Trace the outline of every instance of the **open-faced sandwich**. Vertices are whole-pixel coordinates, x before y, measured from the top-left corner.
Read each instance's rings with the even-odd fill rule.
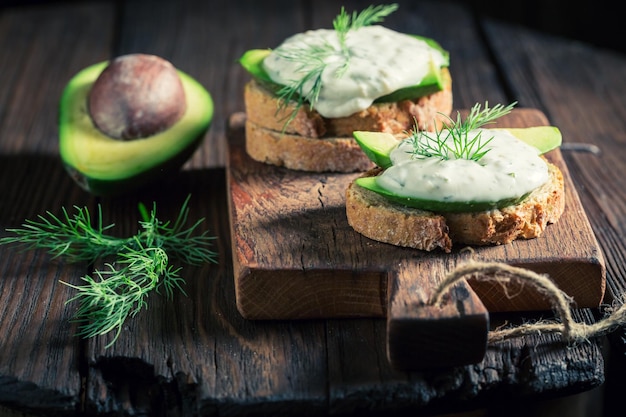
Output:
[[[563,213],[565,204],[563,175],[559,168],[547,160],[543,154],[559,146],[562,140],[560,130],[552,125],[523,128],[482,128],[510,111],[514,105],[488,107],[487,102],[483,108],[477,104],[470,111],[465,121],[459,116],[434,132],[412,131],[399,139],[393,135],[379,132],[355,131],[354,137],[368,156],[378,166],[353,180],[346,192],[346,211],[349,225],[362,235],[377,241],[429,251],[439,249],[450,253],[453,244],[482,245],[495,245],[509,243],[518,238],[530,239],[540,236],[548,225],[557,221]]]
[[[250,157],[258,161],[297,170],[317,172],[350,172],[371,169],[373,165],[353,139],[353,131],[375,131],[396,134],[415,128],[434,131],[452,111],[452,92],[448,52],[430,38],[400,33],[376,24],[398,8],[396,4],[384,6],[371,6],[359,13],[348,14],[343,8],[333,22],[334,29],[311,30],[291,36],[275,49],[256,49],[247,51],[240,59],[240,63],[253,77],[245,86],[246,134],[246,150]]]

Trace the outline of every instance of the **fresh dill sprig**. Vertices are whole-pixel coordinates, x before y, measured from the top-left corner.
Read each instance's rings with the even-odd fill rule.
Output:
[[[0,244],[16,243],[27,249],[45,249],[55,257],[62,256],[70,262],[85,262],[92,264],[100,260],[104,262],[103,269],[94,271],[93,276],[82,276],[83,286],[61,282],[79,292],[66,303],[77,301],[79,305],[73,321],[80,322],[78,336],[91,337],[115,331],[115,336],[107,347],[116,341],[127,318],[134,316],[147,306],[146,297],[150,292],[163,293],[170,299],[176,289],[185,294],[182,286],[184,279],[179,275],[181,268],[172,266],[170,261],[175,260],[191,265],[199,265],[206,262],[217,263],[217,254],[209,248],[214,238],[206,231],[200,234],[195,233],[203,219],[186,228],[189,211],[189,195],[184,202],[174,223],[159,221],[156,216],[156,204],[148,211],[142,203],[138,206],[143,220],[139,222],[141,229],[136,235],[126,238],[120,238],[105,234],[115,225],[102,226],[102,209],[98,205],[98,215],[93,225],[88,209],[76,207],[76,213],[71,217],[64,208],[60,218],[47,211],[47,216],[39,216],[37,221],[28,220],[19,228],[6,230],[15,234],[0,239]],[[113,262],[106,262],[112,256],[116,257]]]
[[[413,132],[406,138],[412,146],[411,152],[415,158],[439,158],[443,160],[456,159],[464,159],[478,162],[489,152],[488,145],[494,136],[483,140],[482,131],[470,138],[470,132],[483,126],[492,123],[497,119],[509,113],[517,103],[512,103],[507,106],[499,104],[491,108],[486,101],[483,109],[479,102],[472,107],[466,119],[462,120],[458,111],[456,121],[448,117],[448,122],[444,122],[442,129],[437,129],[433,132],[427,132],[419,130],[416,123]]]
[[[287,107],[289,103],[295,101],[296,106],[285,124],[285,127],[294,119],[299,109],[307,102],[309,102],[312,110],[319,97],[322,86],[322,75],[327,65],[326,58],[335,53],[335,49],[328,43],[320,45],[306,44],[288,48],[284,47],[276,50],[276,53],[284,59],[290,60],[298,63],[297,71],[305,75],[301,78],[281,87],[277,93],[279,100],[279,112]],[[312,84],[307,92],[304,88],[307,84]]]
[[[290,102],[295,101],[295,107],[285,123],[285,127],[293,120],[301,107],[307,102],[314,109],[322,88],[322,75],[327,66],[326,58],[338,52],[330,43],[320,44],[302,44],[290,47],[280,47],[274,50],[280,57],[298,63],[297,71],[304,74],[301,78],[281,87],[277,93],[279,101],[279,111],[284,110]],[[341,53],[344,61],[342,65],[338,67],[334,75],[340,78],[348,68],[350,60],[350,52],[347,47],[346,40],[348,33],[353,30],[380,22],[387,16],[397,10],[398,4],[370,6],[359,13],[355,12],[348,14],[343,6],[333,21],[333,26],[338,38]],[[309,89],[305,91],[307,84]]]
[[[382,22],[384,18],[397,10],[399,6],[396,4],[386,5],[370,6],[359,13],[353,12],[351,17],[346,11],[344,7],[342,6],[340,13],[333,21],[333,26],[337,34],[340,44],[345,55],[349,56],[345,42],[349,31],[354,30],[377,23]]]
[[[93,225],[90,214],[87,209],[74,206],[76,212],[72,218],[64,207],[62,211],[62,216],[58,217],[50,212],[46,212],[47,217],[39,215],[37,220],[26,220],[21,229],[6,229],[15,235],[0,238],[0,244],[18,243],[26,249],[45,249],[54,257],[63,256],[72,261],[77,262],[84,261],[90,263],[94,262],[97,258],[115,254],[125,245],[125,241],[105,234],[105,232],[115,225],[103,226],[101,211],[98,211],[98,216]]]

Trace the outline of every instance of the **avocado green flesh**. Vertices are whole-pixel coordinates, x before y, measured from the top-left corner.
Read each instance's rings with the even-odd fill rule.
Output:
[[[441,212],[471,212],[482,211],[505,207],[522,201],[527,195],[521,197],[496,201],[483,201],[457,202],[430,200],[398,195],[378,185],[376,177],[365,177],[356,179],[356,184],[362,187],[375,192],[394,202],[410,207],[417,208],[428,211]],[[353,136],[368,158],[378,166],[384,169],[392,165],[390,157],[391,152],[399,142],[392,134],[380,132],[354,131]],[[535,147],[542,153],[558,148],[563,140],[560,130],[553,126],[538,126],[527,128],[503,128],[519,139]]]
[[[269,76],[265,70],[262,65],[263,60],[272,52],[268,49],[253,49],[245,52],[242,56],[239,61],[243,68],[256,78],[266,82],[274,83]]]
[[[444,81],[441,69],[436,67],[433,61],[431,61],[431,65],[430,72],[424,77],[419,85],[403,88],[375,100],[375,103],[392,103],[406,100],[410,100],[418,97],[422,97],[443,90],[444,86]]]
[[[389,103],[421,97],[440,91],[444,88],[444,82],[441,68],[438,68],[433,65],[430,72],[426,75],[418,85],[404,88],[398,90],[375,100],[376,103]],[[264,59],[271,53],[271,49],[253,49],[245,52],[242,56],[239,61],[243,68],[272,91],[277,91],[282,87],[273,81],[264,69],[262,64]],[[428,38],[414,36],[427,42],[429,45],[438,49],[445,55],[447,63],[449,58],[447,51],[443,50],[436,42]]]
[[[559,129],[554,126],[535,126],[537,127],[519,128],[495,128],[491,130],[505,130],[524,142],[538,149],[543,154],[560,147],[562,140],[562,135]]]
[[[93,83],[109,62],[103,62],[86,68],[74,76],[65,87],[61,99],[59,115],[59,149],[61,158],[68,172],[87,191],[101,195],[118,193],[137,187],[179,168],[188,159],[198,146],[211,123],[213,115],[213,101],[207,90],[190,76],[178,70],[185,91],[187,106],[185,113],[182,118],[167,130],[146,138],[124,141],[109,137],[96,128],[88,114],[87,105],[87,96]]]
[[[444,201],[431,200],[397,195],[378,185],[375,177],[362,177],[355,180],[356,184],[371,191],[373,191],[383,196],[389,200],[402,205],[427,211],[438,212],[473,212],[489,210],[504,207],[515,204],[524,199],[527,195],[517,198],[505,199],[497,201],[472,201],[468,202]]]
[[[368,158],[378,166],[382,168],[387,168],[392,165],[390,154],[393,149],[401,142],[390,133],[363,131],[354,131],[353,135],[356,141]]]

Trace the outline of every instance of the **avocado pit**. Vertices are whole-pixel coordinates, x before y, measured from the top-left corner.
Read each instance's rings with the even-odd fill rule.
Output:
[[[118,57],[111,61],[95,81],[88,95],[88,112],[95,126],[102,132],[112,138],[123,140],[131,140],[149,137],[166,130],[179,121],[184,114],[187,108],[185,93],[180,77],[175,67],[168,61],[160,57],[147,54],[129,54]]]

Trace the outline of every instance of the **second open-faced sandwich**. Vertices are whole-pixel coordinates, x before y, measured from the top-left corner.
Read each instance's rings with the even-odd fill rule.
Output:
[[[483,108],[479,105],[474,106],[465,120],[459,116],[434,132],[415,131],[399,136],[377,132],[358,131],[353,134],[367,155],[377,166],[352,182],[346,192],[346,212],[350,226],[366,237],[385,243],[428,251],[439,249],[450,253],[454,244],[479,245],[507,244],[519,238],[528,239],[539,237],[549,224],[556,222],[563,214],[565,201],[563,175],[559,168],[547,160],[542,154],[560,146],[562,138],[559,129],[553,126],[541,126],[525,128],[482,128],[510,111],[514,105],[488,107],[487,102]]]
[[[434,40],[416,35],[400,33],[377,24],[398,8],[396,4],[384,6],[371,6],[359,13],[348,14],[343,8],[333,22],[333,29],[310,30],[290,37],[274,49],[256,49],[247,51],[239,61],[253,77],[245,86],[246,132],[246,150],[250,157],[258,161],[297,170],[317,172],[343,172],[364,171],[374,166],[353,139],[353,131],[375,131],[396,134],[414,128],[434,131],[452,111],[452,92],[448,53]]]

